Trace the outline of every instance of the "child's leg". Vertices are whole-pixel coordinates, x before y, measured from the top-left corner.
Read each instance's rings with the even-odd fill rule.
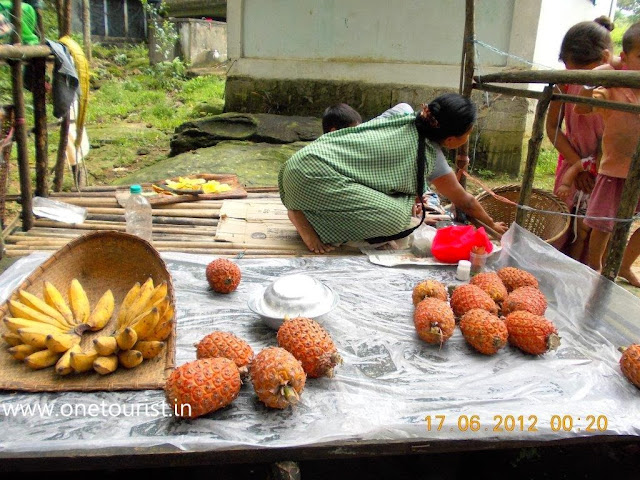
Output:
[[[640,254],[640,228],[635,230],[635,231],[630,238],[626,247],[618,275],[624,278],[632,285],[636,287],[640,287],[640,277],[633,272],[631,268],[633,264]]]
[[[298,232],[303,241],[310,251],[317,253],[326,253],[332,251],[335,247],[323,243],[314,229],[307,219],[302,211],[296,210],[288,210],[288,217]]]
[[[569,256],[574,259],[580,261],[584,250],[586,241],[589,235],[591,229],[585,225],[582,219],[577,219],[577,225],[576,240],[570,245],[569,252]]]
[[[602,269],[602,260],[610,234],[609,232],[600,230],[593,228],[590,235],[588,258],[588,264],[591,268],[600,273]]]

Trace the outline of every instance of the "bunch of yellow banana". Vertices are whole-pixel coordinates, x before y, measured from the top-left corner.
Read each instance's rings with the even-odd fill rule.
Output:
[[[173,329],[174,309],[167,294],[168,290],[166,281],[154,287],[153,280],[150,278],[141,285],[137,283],[129,290],[120,307],[117,318],[116,328],[112,334],[97,337],[93,341],[93,348],[87,352],[71,354],[71,363],[75,370],[89,364],[100,374],[108,374],[116,370],[119,365],[125,368],[133,368],[141,364],[144,360],[156,357],[163,349],[166,341]],[[83,365],[73,365],[81,361]]]
[[[111,291],[107,290],[92,310],[85,290],[77,279],[72,279],[68,292],[69,304],[64,298],[57,288],[49,282],[44,282],[42,299],[22,289],[18,291],[17,298],[10,300],[8,304],[11,316],[4,317],[4,322],[9,332],[1,336],[10,345],[9,352],[16,360],[24,361],[31,369],[40,369],[55,365],[58,372],[58,364],[68,357],[72,351],[78,350],[82,335],[85,331],[98,331],[108,323],[114,313],[114,298]]]
[[[166,185],[170,188],[176,190],[184,190],[186,191],[201,190],[206,194],[220,193],[231,190],[231,188],[228,184],[219,182],[215,180],[207,180],[200,178],[191,178],[179,177],[177,182],[169,179],[166,180]]]

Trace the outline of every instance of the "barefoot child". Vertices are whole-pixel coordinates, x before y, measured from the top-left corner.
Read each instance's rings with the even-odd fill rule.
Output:
[[[640,115],[609,109],[593,108],[604,120],[604,130],[602,144],[603,151],[598,173],[587,211],[585,222],[592,229],[588,257],[588,264],[597,271],[601,272],[604,253],[614,225],[614,221],[601,219],[592,217],[616,218],[622,192],[629,170],[631,160],[640,139]],[[640,70],[640,22],[630,26],[623,36],[623,51],[621,55],[623,67],[629,70]],[[636,104],[640,104],[640,89],[619,87],[590,89],[584,86],[579,95],[613,101]],[[640,287],[640,279],[630,268],[640,253],[640,228],[632,234],[625,251],[618,274],[636,287]],[[587,105],[576,105],[576,113],[589,113],[593,109]],[[640,211],[640,201],[635,211]]]

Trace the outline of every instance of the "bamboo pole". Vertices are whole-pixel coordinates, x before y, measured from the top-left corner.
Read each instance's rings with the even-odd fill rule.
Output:
[[[212,252],[208,250],[198,249],[185,249],[181,250],[169,249],[159,249],[160,252],[176,252],[196,254],[206,255],[214,253],[218,256],[230,258],[281,258],[304,257],[318,255],[308,251],[298,251],[294,250],[286,252],[259,251],[255,251],[238,252],[234,251],[228,252],[224,251],[218,252]],[[29,255],[35,251],[55,251],[58,249],[52,248],[43,249],[41,248],[36,248],[31,250],[19,249],[7,249],[6,254],[7,258],[23,257]],[[323,256],[340,256],[331,251]]]
[[[640,105],[603,100],[593,98],[583,97],[575,95],[561,94],[554,93],[552,97],[552,101],[561,101],[567,103],[586,104],[602,108],[606,108],[633,113],[640,113]],[[474,88],[484,91],[519,97],[533,98],[538,100],[543,97],[543,93],[526,89],[520,89],[484,84],[474,84]]]
[[[15,60],[10,61],[12,80],[13,99],[15,115],[15,126],[14,136],[17,146],[17,156],[19,168],[21,198],[22,204],[22,223],[23,229],[29,230],[33,225],[32,204],[32,192],[29,168],[25,119],[24,84],[22,62]],[[22,24],[22,9],[21,0],[13,1],[12,11],[14,28],[12,38],[12,42],[17,45],[21,44]]]
[[[159,224],[179,225],[186,226],[218,226],[218,219],[209,219],[185,217],[175,217],[153,216],[152,219],[154,225]],[[124,214],[120,215],[94,214],[88,214],[87,219],[88,220],[122,223],[125,223],[125,218]]]
[[[60,127],[60,134],[58,146],[57,158],[54,171],[54,175],[53,188],[55,192],[61,192],[64,174],[66,155],[66,150],[68,139],[70,120],[69,112],[62,117]]]
[[[38,58],[42,58],[46,59],[52,55],[51,49],[47,46],[43,45],[0,45],[0,60],[28,60]]]
[[[531,194],[537,161],[545,130],[545,118],[553,93],[554,86],[551,84],[545,87],[543,91],[543,97],[539,100],[537,105],[530,139],[528,143],[528,148],[527,155],[520,193],[519,200],[519,205],[528,205],[529,199]],[[516,213],[516,224],[524,226],[526,212],[522,209],[518,209]]]
[[[46,68],[46,60],[42,58],[32,60],[33,74],[34,74],[33,85],[33,102],[35,122],[35,151],[36,173],[36,186],[35,195],[43,197],[47,197],[49,192],[48,153],[47,119],[45,78]]]
[[[6,191],[8,184],[9,173],[11,162],[11,154],[14,119],[14,110],[13,105],[4,105],[5,113],[0,130],[0,140],[4,143],[0,152],[0,227],[4,227],[5,214],[7,198]],[[6,138],[7,143],[3,142]]]
[[[45,44],[46,35],[42,13],[42,9],[34,7],[36,15],[37,33],[41,44]],[[37,5],[40,2],[36,2]]]
[[[214,236],[216,232],[216,228],[208,227],[167,226],[153,226],[153,233],[175,233],[188,234],[193,233],[201,235],[209,235]],[[90,231],[101,230],[107,230],[126,231],[126,224],[110,223],[94,223],[87,221],[79,225],[65,225],[64,228]],[[60,227],[60,223],[51,220],[37,219],[34,225],[41,227]]]
[[[465,7],[465,20],[463,46],[462,65],[460,92],[463,96],[470,98],[473,86],[473,79],[475,67],[475,0],[466,0]],[[466,169],[468,164],[469,146],[469,139],[467,142],[458,149],[456,155],[456,173],[462,169]],[[464,188],[466,188],[466,176],[460,176],[459,181]],[[458,161],[459,156],[463,157],[463,160]]]
[[[620,204],[617,213],[617,218],[622,219],[632,218],[635,212],[635,209],[640,199],[640,141],[639,141],[634,155],[631,162],[628,175],[622,192]],[[603,275],[613,281],[617,276],[627,244],[627,239],[631,226],[631,222],[615,222],[614,228],[610,239],[605,257],[605,261],[602,273]]]
[[[60,31],[60,37],[71,34],[72,9],[72,0],[64,0],[64,14],[62,23]]]
[[[64,173],[70,121],[70,116],[68,112],[61,118],[60,133],[53,185],[54,191],[59,192],[62,188]],[[71,26],[72,4],[72,0],[58,0],[58,5],[62,12],[59,11],[59,33],[60,37],[71,34]]]
[[[607,87],[619,87],[640,88],[640,72],[636,71],[618,71],[570,70],[522,70],[524,71],[502,72],[476,76],[473,78],[478,84],[491,83],[527,83],[597,85]]]
[[[63,31],[64,21],[63,17],[64,17],[65,8],[64,3],[65,5],[65,0],[56,0],[56,8],[57,16],[58,30],[59,34]]]
[[[292,249],[292,245],[264,245],[252,243],[241,243],[214,241],[177,241],[165,240],[161,238],[157,240],[154,235],[153,242],[154,248],[192,248],[211,249],[215,250],[222,249],[229,250],[266,249],[279,251]],[[63,237],[32,236],[12,234],[5,237],[5,241],[13,245],[55,245],[66,244],[73,240],[73,238]],[[301,243],[299,248],[305,248]],[[77,238],[82,235],[76,235]]]
[[[219,218],[220,210],[218,209],[199,209],[190,211],[186,210],[160,209],[152,209],[152,215],[157,216],[178,217],[201,218]],[[103,214],[124,215],[124,208],[119,208],[86,207],[88,208],[88,214]]]
[[[89,0],[82,0],[82,11],[83,33],[83,45],[85,56],[89,63],[92,59],[92,49],[90,15],[90,4]]]

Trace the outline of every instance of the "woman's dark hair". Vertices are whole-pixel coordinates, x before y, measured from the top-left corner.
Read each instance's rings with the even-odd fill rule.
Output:
[[[447,93],[438,97],[428,104],[416,117],[416,124],[418,129],[422,130],[428,139],[435,142],[440,142],[449,137],[455,137],[460,136],[467,132],[476,121],[476,107],[470,99],[461,95],[453,93]]]
[[[602,16],[592,21],[581,22],[573,26],[566,32],[561,45],[559,59],[562,63],[572,62],[579,66],[585,66],[597,61],[601,61],[604,50],[613,51],[613,45],[610,32],[614,27],[613,23],[606,17]]]
[[[361,115],[349,105],[344,103],[340,103],[326,108],[323,114],[322,121],[323,133],[327,133],[333,129],[338,130],[362,123]]]

